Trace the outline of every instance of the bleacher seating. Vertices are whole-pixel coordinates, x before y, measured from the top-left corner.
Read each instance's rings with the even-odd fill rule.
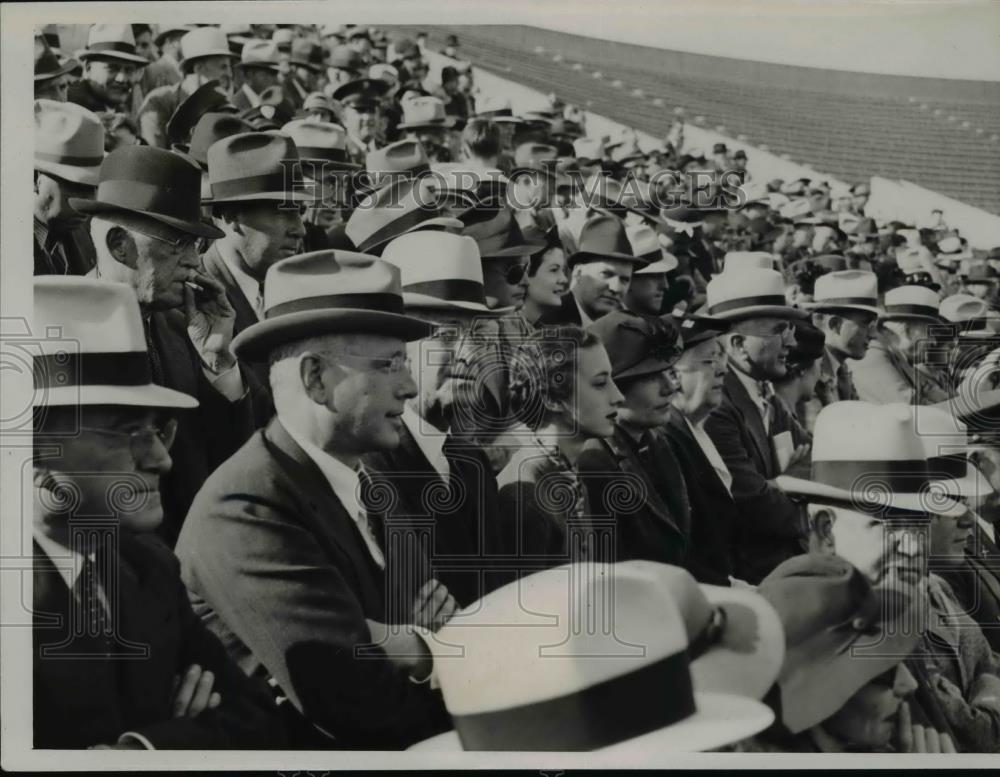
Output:
[[[430,47],[439,49],[447,34],[458,35],[463,56],[479,67],[544,92],[555,92],[567,100],[662,138],[672,121],[674,108],[683,106],[688,123],[701,116],[706,129],[723,125],[730,136],[744,135],[749,145],[764,144],[772,151],[847,181],[867,180],[871,175],[905,179],[996,214],[1000,208],[1000,83],[927,79],[802,68],[688,54],[520,26],[427,26]],[[396,28],[412,36],[417,28]]]

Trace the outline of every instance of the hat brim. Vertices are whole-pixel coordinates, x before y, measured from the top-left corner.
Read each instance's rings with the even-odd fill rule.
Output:
[[[980,500],[995,492],[985,475],[978,473],[971,463],[969,467],[973,472],[961,478],[952,478],[933,481],[931,488],[939,489],[945,494],[952,497],[976,500]]]
[[[695,690],[700,692],[733,694],[757,700],[763,699],[780,674],[785,652],[785,633],[780,617],[774,608],[766,599],[754,592],[737,588],[702,584],[700,588],[711,604],[722,609],[726,614],[725,628],[720,642],[692,661],[690,669]]]
[[[969,510],[964,504],[944,494],[942,490],[930,488],[927,494],[906,494],[879,488],[869,488],[863,494],[818,482],[784,475],[780,475],[773,480],[777,487],[787,494],[797,496],[809,501],[852,509],[861,512],[869,512],[873,509],[890,508],[899,511],[941,515],[947,517],[961,517]]]
[[[513,308],[497,309],[490,309],[483,303],[470,302],[461,300],[448,300],[423,294],[403,291],[404,308],[412,308],[450,310],[457,310],[481,313],[485,315],[501,315],[514,309]]]
[[[397,129],[418,129],[422,128],[439,129],[449,129],[454,128],[457,121],[455,117],[448,117],[441,120],[432,120],[409,123],[401,123],[397,124]]]
[[[234,67],[243,69],[252,68],[257,68],[269,70],[279,74],[281,69],[279,64],[266,62],[251,62],[247,63],[241,62],[236,62]]]
[[[274,347],[299,339],[322,335],[339,333],[374,334],[398,337],[409,342],[428,337],[434,329],[432,324],[410,316],[379,311],[341,308],[329,308],[288,314],[262,320],[242,331],[232,341],[231,350],[238,359],[264,360]]]
[[[809,318],[810,312],[787,306],[763,305],[757,305],[716,313],[706,312],[707,316],[725,321],[735,322],[755,317],[773,317],[797,320]]]
[[[443,228],[460,229],[465,226],[459,219],[447,216],[438,216],[419,223],[397,234],[392,235],[375,243],[358,242],[358,250],[363,253],[369,252],[373,249],[379,248],[391,241],[402,235],[428,228]]]
[[[151,64],[146,58],[138,55],[132,55],[124,52],[112,51],[89,51],[85,49],[77,54],[76,58],[83,62],[92,59],[112,59],[145,66]]]
[[[533,256],[547,247],[547,243],[529,242],[506,247],[494,252],[485,255],[481,255],[481,259],[485,260],[500,259],[524,256]]]
[[[200,53],[185,59],[180,63],[180,67],[184,72],[188,72],[188,66],[193,63],[205,58],[211,57],[224,56],[236,60],[240,57],[227,48],[226,50],[213,50]]]
[[[154,384],[133,386],[109,385],[60,386],[35,391],[33,402],[34,407],[89,405],[105,405],[137,407],[188,409],[198,407],[199,403],[197,399],[187,394]]]
[[[608,756],[614,759],[614,766],[623,765],[622,757],[635,756],[647,764],[650,757],[669,753],[706,751],[744,739],[762,731],[773,723],[774,715],[770,708],[758,701],[732,695],[695,692],[695,698],[697,711],[692,715],[674,724],[593,752],[595,764]],[[453,730],[418,743],[407,749],[411,752],[464,752],[457,732]]]
[[[614,381],[642,377],[659,373],[669,369],[675,364],[676,360],[668,361],[655,357],[649,356],[637,364],[619,373],[613,375]],[[677,353],[678,359],[682,352],[678,349]]]
[[[199,237],[218,239],[224,236],[223,231],[214,226],[201,221],[191,222],[162,214],[105,203],[99,201],[70,198],[69,205],[80,213],[103,217],[112,216],[117,213],[122,214],[136,215],[154,220],[185,233]]]
[[[651,262],[645,266],[635,270],[633,275],[646,274],[657,274],[670,272],[674,270],[679,266],[679,262],[675,259],[671,261],[667,259],[660,259]]]
[[[36,159],[34,161],[34,168],[41,172],[65,179],[71,182],[90,186],[97,188],[99,181],[100,165],[88,167],[64,164]]]
[[[883,312],[879,307],[860,304],[828,304],[821,302],[802,302],[803,307],[810,312],[828,312],[835,313],[839,311],[855,311],[871,313],[877,316]]]
[[[210,197],[201,199],[202,204],[219,204],[244,201],[268,201],[283,202],[287,201],[305,203],[315,203],[319,198],[315,195],[300,191],[294,192],[267,192],[247,193],[221,198]]]
[[[648,263],[641,258],[633,255],[624,254],[612,252],[604,253],[598,253],[587,251],[578,251],[567,257],[567,266],[571,267],[582,262],[597,261],[621,261],[643,266]]]
[[[59,68],[55,71],[41,74],[34,74],[34,83],[38,83],[44,81],[53,79],[66,74],[70,73],[80,65],[73,58],[69,58],[61,63]]]
[[[934,324],[942,324],[946,323],[941,317],[914,313],[883,313],[879,313],[878,320],[880,322],[907,320],[912,320],[923,321]]]

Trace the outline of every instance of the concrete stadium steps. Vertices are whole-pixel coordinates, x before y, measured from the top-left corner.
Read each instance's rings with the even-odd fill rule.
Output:
[[[745,135],[748,145],[766,144],[771,151],[845,180],[863,180],[872,175],[903,178],[994,213],[1000,213],[1000,144],[989,137],[1000,132],[1000,99],[994,101],[992,85],[842,73],[747,62],[743,72],[732,71],[734,61],[609,42],[535,28],[512,26],[426,27],[432,48],[439,48],[447,34],[457,34],[465,57],[480,67],[543,92],[556,92],[564,99],[662,138],[671,124],[676,106],[683,106],[687,123],[711,129],[723,124],[727,136]],[[772,80],[753,80],[757,71],[776,74]],[[797,70],[804,74],[805,87],[792,84]],[[863,81],[866,90],[851,87],[851,81]],[[642,89],[642,97],[633,96],[633,89]],[[984,97],[974,91],[982,86]],[[652,104],[659,97],[663,107]]]

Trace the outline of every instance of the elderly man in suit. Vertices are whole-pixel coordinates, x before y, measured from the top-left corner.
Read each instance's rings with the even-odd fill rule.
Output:
[[[705,313],[733,322],[731,330],[722,337],[729,367],[723,384],[723,401],[706,419],[705,428],[722,457],[733,478],[731,489],[739,512],[738,543],[744,564],[737,576],[755,585],[783,560],[804,551],[805,529],[801,509],[773,483],[775,477],[806,454],[806,449],[793,447],[790,433],[776,432],[790,428],[783,405],[775,401],[772,380],[786,373],[785,359],[793,340],[793,322],[804,315],[785,304],[783,277],[775,270],[747,267],[722,272],[709,281]]]
[[[127,286],[86,278],[45,277],[35,280],[34,320],[41,333],[57,327],[63,338],[40,341],[40,352],[35,358],[35,399],[33,551],[34,555],[33,743],[35,748],[186,749],[270,748],[285,744],[275,701],[265,684],[246,677],[191,609],[175,557],[151,533],[164,517],[159,482],[172,466],[169,450],[177,425],[172,416],[196,407],[194,397],[153,384],[136,296]],[[66,342],[76,346],[67,359]]]
[[[433,530],[431,561],[437,577],[443,581],[459,603],[464,607],[510,579],[509,573],[491,567],[501,564],[498,535],[499,507],[497,487],[488,455],[466,434],[455,433],[482,412],[482,402],[475,392],[478,371],[492,372],[488,359],[496,353],[482,347],[492,343],[498,316],[487,305],[478,247],[471,237],[421,229],[394,239],[385,249],[381,258],[399,267],[407,314],[434,324],[431,336],[407,345],[419,392],[404,407],[400,447],[367,455],[366,465],[383,474],[400,498],[397,513]]]
[[[237,336],[232,348],[240,358],[268,359],[276,416],[209,478],[195,500],[178,544],[184,577],[197,611],[247,672],[269,677],[312,728],[314,746],[390,749],[404,747],[443,728],[446,720],[440,696],[427,685],[433,664],[425,639],[454,613],[457,604],[444,586],[428,576],[427,563],[385,518],[394,496],[361,465],[363,455],[399,446],[405,405],[417,392],[407,366],[405,342],[428,336],[430,325],[404,315],[398,268],[371,256],[349,252],[325,251],[290,257],[273,266],[266,277],[264,318]]]
[[[678,321],[683,341],[683,351],[676,365],[680,390],[674,395],[664,431],[682,471],[691,506],[691,546],[686,566],[700,582],[716,585],[729,585],[737,573],[739,548],[734,541],[738,522],[738,510],[732,494],[733,476],[705,428],[708,416],[723,400],[724,379],[727,373],[725,354],[718,338],[730,328],[729,322],[706,316],[687,316]]]
[[[165,519],[159,531],[172,546],[195,493],[209,474],[247,439],[253,428],[253,399],[247,390],[247,377],[229,351],[235,314],[219,283],[198,270],[197,239],[221,237],[222,232],[202,221],[199,206],[201,174],[196,164],[173,152],[142,146],[127,146],[109,153],[101,167],[95,200],[69,200],[74,209],[91,216],[91,233],[97,254],[96,277],[127,283],[135,290],[141,309],[154,382],[198,397],[199,411],[182,420],[177,431],[175,466],[164,480]]]

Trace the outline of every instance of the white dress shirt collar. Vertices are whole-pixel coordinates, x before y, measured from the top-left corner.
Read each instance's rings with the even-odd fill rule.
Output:
[[[72,590],[87,558],[82,554],[56,541],[39,531],[34,531],[33,536],[34,540],[49,558],[69,589]],[[92,552],[89,559],[93,559]]]
[[[749,395],[751,399],[758,408],[765,419],[767,418],[767,405],[761,394],[760,382],[755,380],[734,367],[730,367],[732,371],[740,381]]]
[[[230,271],[237,285],[256,315],[260,319],[262,311],[258,309],[261,289],[259,282],[242,269],[239,257],[235,249],[228,245],[225,240],[216,242],[218,253]]]
[[[261,99],[246,82],[240,87],[250,103],[251,107],[258,107],[261,103]]]
[[[709,435],[704,428],[704,419],[697,424],[692,424],[690,420],[685,417],[686,422],[695,440],[718,475],[726,489],[731,493],[732,475]]]

